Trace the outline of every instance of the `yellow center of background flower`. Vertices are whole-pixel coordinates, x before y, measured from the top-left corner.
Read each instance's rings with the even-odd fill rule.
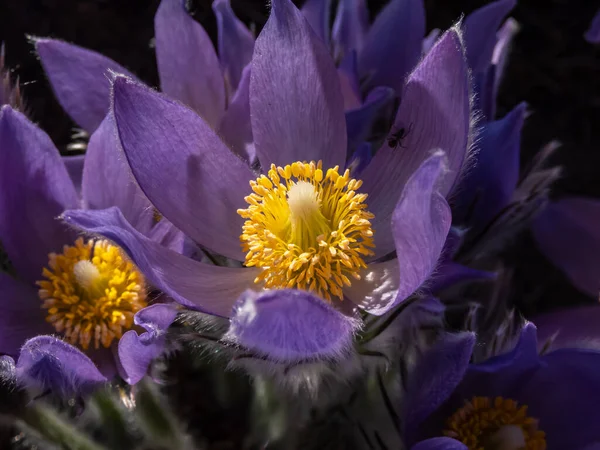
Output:
[[[447,427],[444,434],[463,443],[471,450],[515,450],[519,449],[534,450],[546,450],[545,432],[538,430],[538,420],[527,416],[527,406],[519,406],[514,400],[497,397],[493,400],[486,397],[474,397],[447,420]]]
[[[359,271],[367,266],[363,258],[374,254],[373,232],[370,221],[375,216],[367,211],[366,194],[357,194],[363,181],[351,179],[349,169],[340,175],[338,166],[329,169],[324,173],[320,162],[296,162],[283,168],[272,165],[267,176],[262,175],[255,181],[250,182],[253,193],[245,198],[249,208],[238,210],[238,214],[245,219],[241,240],[243,249],[247,252],[244,265],[263,269],[254,282],[264,284],[264,288],[297,288],[311,291],[330,301],[334,297],[343,298],[342,287],[351,285],[350,277],[360,279]]]
[[[42,308],[48,311],[46,320],[54,326],[57,332],[63,334],[68,342],[87,350],[92,342],[94,348],[104,347],[108,348],[114,340],[120,338],[124,331],[132,327],[134,314],[146,306],[146,292],[144,279],[135,266],[126,259],[119,248],[103,240],[91,240],[86,243],[80,237],[73,246],[65,246],[62,254],[50,253],[48,267],[43,270],[44,280],[38,281],[39,295],[43,301]]]

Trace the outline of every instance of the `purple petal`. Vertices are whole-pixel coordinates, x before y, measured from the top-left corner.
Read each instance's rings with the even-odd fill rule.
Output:
[[[461,189],[457,196],[457,204],[454,210],[455,222],[465,224],[474,229],[480,230],[488,224],[510,201],[516,188],[519,177],[520,138],[526,111],[526,104],[522,103],[502,119],[485,124],[482,128],[478,141],[479,150],[475,167],[470,170],[461,182]]]
[[[152,360],[160,355],[164,349],[165,341],[165,332],[174,320],[177,314],[177,310],[173,305],[167,304],[156,304],[140,310],[134,317],[135,324],[144,328],[147,331],[139,335],[133,330],[126,332],[119,341],[118,351],[120,362],[126,375],[125,380],[128,383],[133,385],[140,381],[146,374]]]
[[[84,163],[86,155],[75,155],[71,156],[61,156],[64,164],[78,194],[81,192],[83,172]]]
[[[331,0],[306,0],[302,7],[302,13],[316,35],[327,45],[329,41],[329,26],[330,16]]]
[[[212,7],[217,19],[218,35],[218,49],[220,62],[223,70],[225,79],[230,85],[233,90],[237,89],[241,79],[243,70],[250,62],[252,57],[254,46],[254,38],[247,27],[237,18],[231,8],[229,0],[217,0],[213,3]]]
[[[258,354],[279,362],[293,362],[316,359],[335,359],[343,357],[350,349],[354,332],[359,328],[358,321],[339,312],[319,298],[306,291],[291,289],[266,291],[261,294],[248,290],[239,298],[235,305],[230,327],[224,339],[254,351]]]
[[[508,18],[497,33],[497,42],[492,55],[492,64],[495,66],[493,94],[494,104],[496,99],[500,84],[503,78],[505,68],[512,42],[520,27],[514,19]]]
[[[443,437],[439,437],[437,438],[433,438],[422,441],[411,447],[411,450],[468,450],[468,447],[462,443],[451,438]]]
[[[593,44],[597,44],[600,43],[600,10],[599,8],[591,22],[589,27],[584,36],[587,41]]]
[[[244,260],[239,238],[244,220],[235,211],[245,206],[244,197],[251,191],[247,181],[255,177],[246,164],[237,158],[222,142],[208,125],[192,111],[145,87],[123,77],[116,77],[114,84],[114,114],[121,144],[133,173],[141,188],[160,213],[186,234],[204,246],[230,258]]]
[[[149,232],[145,234],[149,239],[162,245],[178,253],[183,253],[185,235],[171,223],[167,219],[163,218],[156,224],[155,224]]]
[[[346,112],[346,124],[348,132],[348,139],[351,145],[355,146],[367,140],[371,132],[376,119],[380,117],[382,111],[385,107],[389,106],[394,98],[394,91],[390,88],[381,86],[373,89],[366,99],[363,105],[355,109]]]
[[[539,344],[541,346],[545,346],[550,339],[552,341],[551,348],[569,348],[584,347],[590,344],[596,344],[600,342],[600,305],[596,303],[591,306],[577,306],[539,315],[532,318],[532,322],[536,325]]]
[[[0,307],[2,312],[0,316],[0,353],[17,356],[20,348],[27,339],[37,335],[51,333],[54,329],[45,321],[46,311],[41,308],[41,301],[37,293],[37,289],[23,282],[14,279],[8,274],[0,273]]]
[[[379,14],[370,28],[365,40],[362,50],[359,54],[358,63],[360,76],[367,79],[366,88],[372,88],[378,86],[388,86],[400,93],[403,87],[406,75],[411,71],[420,59],[422,41],[425,35],[425,13],[423,0],[391,0]]]
[[[461,264],[450,261],[446,261],[445,263],[441,263],[434,274],[432,275],[430,284],[426,287],[428,291],[436,293],[459,284],[468,282],[492,280],[496,277],[495,273],[470,268]]]
[[[411,75],[401,97],[402,101],[391,133],[397,133],[403,128],[405,136],[400,145],[395,148],[390,147],[387,143],[377,151],[371,163],[363,173],[363,191],[369,194],[368,202],[370,211],[375,214],[374,224],[377,231],[374,237],[387,238],[389,243],[389,233],[390,219],[396,203],[398,195],[411,175],[434,150],[439,148],[446,152],[449,171],[442,181],[440,192],[445,195],[450,191],[463,166],[469,143],[470,113],[469,76],[458,29],[454,28],[444,34]]]
[[[63,219],[71,225],[93,234],[101,235],[116,243],[126,252],[150,283],[170,296],[180,304],[212,314],[229,317],[232,307],[239,295],[248,288],[254,286],[253,280],[258,275],[258,269],[222,267],[201,263],[168,249],[137,232],[123,217],[118,209],[112,208],[106,210],[96,211],[73,210],[65,212]]]
[[[45,391],[50,389],[60,395],[67,396],[75,393],[88,391],[107,381],[89,358],[76,348],[52,336],[39,336],[29,340],[23,345],[16,367],[18,381],[28,386],[33,386]]]
[[[600,200],[572,197],[562,199],[547,206],[536,218],[532,226],[533,235],[542,253],[554,264],[563,271],[576,288],[589,295],[597,298],[600,290]]]
[[[329,168],[338,165],[343,168],[346,157],[346,132],[342,97],[336,68],[323,43],[314,33],[302,15],[289,0],[273,0],[270,17],[256,41],[250,85],[250,102],[252,125],[258,159],[265,168],[272,163],[281,166],[297,161],[323,161],[323,168]]]
[[[491,64],[494,50],[497,41],[497,37],[496,33],[506,15],[514,8],[517,0],[499,0],[482,7],[473,12],[465,18],[464,27],[465,31],[464,36],[468,62],[470,67],[475,74],[483,71]]]
[[[423,420],[424,420],[441,405],[447,400],[462,380],[468,368],[475,342],[475,335],[471,333],[449,334],[444,335],[434,347],[427,351],[417,365],[408,383],[404,409],[405,413],[405,428],[408,442],[414,442],[415,438],[414,434]]]
[[[440,257],[451,223],[451,215],[450,208],[443,196],[438,191],[439,182],[445,169],[443,154],[437,153],[424,163],[408,182],[395,209],[392,220],[392,227],[399,267],[400,279],[398,294],[394,304],[405,299],[418,289],[434,270]]]
[[[156,56],[162,91],[192,108],[201,115],[211,127],[216,127],[225,109],[226,99],[224,82],[219,61],[211,41],[202,26],[191,17],[185,9],[183,0],[162,0],[155,17]]]
[[[32,283],[40,278],[43,267],[47,265],[49,253],[61,250],[63,245],[74,241],[75,234],[56,219],[65,209],[77,207],[79,202],[74,186],[58,152],[48,136],[20,113],[12,110],[9,106],[4,106],[1,111],[0,124],[0,218],[0,239],[13,265],[21,277]]]
[[[429,34],[423,39],[422,46],[422,54],[424,55],[428,53],[431,49],[437,40],[440,35],[441,31],[440,29],[436,28],[431,30]]]
[[[79,47],[62,41],[50,39],[37,39],[35,43],[36,49],[54,92],[59,102],[63,108],[79,126],[91,133],[99,126],[109,110],[109,96],[110,88],[109,71],[126,75],[135,78],[129,71],[110,59],[96,52]]]
[[[360,52],[369,26],[369,14],[365,0],[341,0],[338,5],[332,31],[333,53],[336,59],[342,59],[351,51]]]
[[[356,52],[352,51],[345,56],[341,61],[338,67],[338,74],[340,82],[340,87],[344,101],[344,108],[346,111],[360,107],[362,103],[362,97],[356,64]]]
[[[218,129],[218,133],[221,138],[228,146],[235,153],[250,164],[254,162],[255,155],[250,115],[249,92],[251,67],[249,64],[244,70],[238,88],[229,105],[222,119]]]
[[[91,209],[105,209],[112,206],[118,207],[129,222],[144,234],[150,230],[153,221],[152,206],[135,182],[124,156],[118,147],[118,139],[114,119],[108,114],[90,139],[86,155],[83,177],[82,195],[85,207]]]

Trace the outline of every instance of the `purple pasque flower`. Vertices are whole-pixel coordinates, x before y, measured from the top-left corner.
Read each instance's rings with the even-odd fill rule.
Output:
[[[600,351],[585,349],[562,348],[543,355],[538,355],[535,325],[527,324],[522,330],[519,342],[511,352],[497,356],[479,364],[467,364],[475,341],[472,334],[450,336],[440,342],[422,361],[409,388],[407,401],[404,406],[407,443],[413,449],[467,449],[490,448],[515,449],[520,448],[558,450],[566,449],[581,450],[587,449],[600,440],[600,431],[597,427],[600,373]]]
[[[251,128],[249,122],[248,99],[249,70],[245,69],[252,55],[254,43],[253,35],[234,15],[228,0],[216,0],[213,4],[219,32],[218,46],[219,58],[207,33],[186,11],[184,0],[162,0],[155,16],[155,33],[157,64],[162,91],[192,108],[222,137],[233,150],[246,159],[253,159]],[[35,40],[36,49],[54,92],[61,105],[77,124],[90,133],[99,126],[109,110],[110,80],[107,71],[123,74],[135,79],[134,75],[117,63],[99,53],[57,40],[43,38]]]
[[[164,245],[176,250],[182,247],[182,236],[165,218],[156,224],[150,203],[131,179],[128,167],[118,156],[113,121],[108,116],[91,137],[82,172],[81,196],[79,196],[59,153],[47,135],[20,113],[5,105],[0,112],[0,166],[2,173],[0,184],[0,239],[13,268],[12,275],[0,273],[0,284],[3,292],[0,322],[0,353],[18,357],[17,369],[23,381],[36,381],[44,387],[65,391],[110,377],[116,372],[115,357],[119,352],[125,380],[135,383],[140,377],[138,365],[149,365],[150,359],[143,353],[159,345],[163,338],[157,327],[173,320],[175,313],[172,305],[147,306],[145,279],[115,246],[105,241],[91,240],[86,242],[56,218],[66,209],[117,207],[132,226],[158,245]],[[138,338],[135,330],[117,346],[122,334],[135,324],[149,330]],[[88,357],[72,345],[50,336],[34,337],[54,333],[86,352]],[[133,368],[123,362],[140,357]]]
[[[224,267],[198,262],[159,246],[133,229],[115,208],[102,211],[67,211],[63,217],[68,223],[92,233],[102,234],[122,247],[153,284],[185,306],[232,319],[227,339],[264,357],[287,362],[319,358],[335,358],[346,352],[359,325],[355,312],[356,307],[379,316],[415,292],[435,267],[450,226],[450,210],[444,197],[450,191],[466,157],[471,126],[469,80],[459,28],[453,28],[443,35],[407,81],[397,119],[415,124],[408,138],[410,153],[385,146],[378,151],[358,182],[345,170],[346,136],[343,101],[335,66],[326,48],[290,0],[275,0],[270,17],[257,40],[251,65],[250,102],[253,134],[261,170],[256,174],[225,145],[206,121],[186,107],[121,75],[113,83],[112,106],[122,148],[137,182],[159,212],[204,248],[236,261],[244,261],[247,267]]]

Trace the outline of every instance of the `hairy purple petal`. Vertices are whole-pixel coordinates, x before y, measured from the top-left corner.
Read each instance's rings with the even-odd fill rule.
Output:
[[[170,304],[155,304],[139,311],[134,317],[135,324],[144,328],[146,332],[139,334],[133,330],[126,332],[119,341],[118,352],[120,362],[126,375],[125,381],[133,385],[140,381],[146,374],[152,360],[160,355],[164,349],[165,341],[165,332],[174,320],[177,314],[176,308]]]
[[[79,126],[91,133],[98,127],[106,115],[109,109],[110,76],[109,71],[135,78],[130,72],[112,60],[96,52],[79,47],[62,41],[50,39],[36,39],[35,46],[45,72],[59,102],[64,109]]]
[[[346,131],[342,97],[339,80],[335,66],[324,44],[314,33],[302,15],[289,0],[273,0],[271,15],[256,41],[252,67],[250,87],[250,102],[252,126],[257,155],[264,168],[272,163],[281,166],[297,161],[322,160],[324,169],[338,165],[343,168],[346,157]]]
[[[113,109],[120,141],[134,176],[145,194],[162,215],[194,240],[208,248],[233,259],[244,260],[239,238],[244,220],[235,211],[245,206],[244,197],[251,191],[247,181],[256,178],[248,166],[234,155],[222,142],[211,128],[194,112],[155,92],[124,77],[117,77],[114,82]]]
[[[224,339],[249,349],[260,355],[279,362],[294,362],[317,359],[339,359],[350,350],[353,334],[359,328],[359,322],[355,319],[344,315],[317,297],[306,291],[291,289],[266,291],[259,294],[250,290],[245,292],[235,304],[230,327]]]
[[[42,268],[48,264],[48,253],[61,250],[63,245],[73,242],[75,234],[56,219],[65,209],[77,207],[79,202],[74,185],[57,150],[47,135],[20,113],[5,105],[0,112],[0,215],[0,240],[19,276],[32,283],[41,278]]]
[[[30,387],[35,387],[44,391],[49,389],[60,395],[65,396],[88,391],[108,381],[98,370],[92,361],[78,349],[52,336],[38,336],[27,341],[23,346],[16,365],[17,378],[19,382]]]
[[[226,101],[224,80],[217,55],[209,37],[201,25],[190,16],[185,9],[183,0],[162,0],[155,17],[156,56],[162,91],[192,108],[212,127],[216,127],[224,112]]]
[[[379,14],[369,30],[362,49],[359,54],[358,63],[360,77],[366,79],[366,88],[372,88],[378,86],[388,86],[400,93],[404,85],[406,75],[412,70],[419,60],[421,53],[421,47],[425,32],[425,13],[423,0],[391,0]]]

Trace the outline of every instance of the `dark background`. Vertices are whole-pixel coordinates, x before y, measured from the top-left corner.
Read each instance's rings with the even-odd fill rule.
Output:
[[[564,177],[555,185],[553,196],[572,194],[600,197],[600,107],[600,46],[594,46],[583,39],[583,35],[600,4],[599,0],[521,0],[512,15],[522,27],[516,39],[498,100],[498,115],[502,116],[521,101],[527,101],[533,114],[527,119],[522,140],[522,163],[523,167],[542,146],[555,138],[564,144],[551,162],[564,167]],[[0,40],[5,41],[7,65],[20,77],[30,117],[48,133],[62,152],[70,141],[74,125],[55,100],[26,36],[48,36],[62,39],[102,53],[126,67],[150,85],[158,86],[158,79],[152,43],[153,33],[153,17],[160,0],[0,0]],[[513,246],[519,250],[510,258],[517,268],[515,278],[520,295],[537,297],[536,311],[574,302],[592,301],[574,290],[559,272],[538,253],[526,232]],[[464,13],[468,13],[489,2],[483,0],[426,0],[428,28],[447,28]],[[243,22],[255,24],[258,31],[266,20],[268,9],[265,0],[232,0],[232,7]],[[210,0],[189,1],[190,12],[215,39],[216,26]],[[368,1],[373,15],[381,8],[385,0]]]

